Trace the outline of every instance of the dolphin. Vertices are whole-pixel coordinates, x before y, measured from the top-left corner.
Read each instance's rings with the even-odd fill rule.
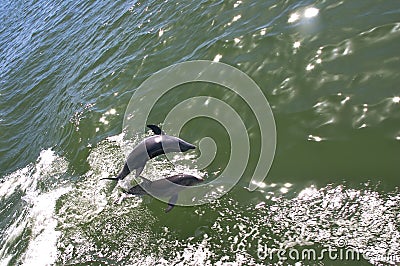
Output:
[[[199,178],[192,175],[184,174],[180,174],[153,181],[151,181],[143,177],[141,177],[144,181],[138,185],[134,186],[125,192],[129,194],[136,195],[146,195],[150,194],[157,197],[170,198],[168,204],[167,208],[165,210],[166,213],[170,211],[175,205],[177,201],[178,197],[178,193],[188,186],[192,186],[200,182],[205,181],[201,178]]]
[[[147,161],[159,155],[160,155],[172,152],[185,152],[191,149],[195,149],[195,146],[177,137],[170,136],[165,134],[158,126],[154,125],[147,125],[147,127],[151,129],[155,135],[148,137],[138,144],[132,151],[128,156],[127,160],[123,168],[117,177],[107,178],[103,178],[101,179],[118,180],[123,180],[131,171],[135,170],[135,177],[139,176],[143,170]]]

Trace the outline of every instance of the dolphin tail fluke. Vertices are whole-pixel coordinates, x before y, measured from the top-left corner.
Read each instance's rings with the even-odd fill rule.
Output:
[[[102,178],[99,180],[116,180],[114,181],[123,180],[130,172],[128,165],[127,166],[126,162],[122,170],[118,175],[117,177],[112,177]]]
[[[116,178],[119,180],[122,180],[131,172],[126,162],[122,170],[118,175]]]

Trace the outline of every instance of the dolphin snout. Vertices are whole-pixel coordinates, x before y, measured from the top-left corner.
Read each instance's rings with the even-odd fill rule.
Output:
[[[179,143],[180,149],[183,153],[184,152],[190,149],[195,149],[196,147],[196,146],[192,144],[185,141],[180,141]]]

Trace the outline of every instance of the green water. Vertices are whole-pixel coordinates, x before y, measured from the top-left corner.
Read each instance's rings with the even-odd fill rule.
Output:
[[[396,0],[308,1],[50,1],[4,1],[0,2],[0,184],[0,264],[5,265],[83,265],[129,264],[140,265],[240,265],[269,264],[324,265],[395,264],[400,262],[399,184],[400,154],[400,2]],[[184,99],[200,95],[213,96],[226,102],[240,114],[250,137],[251,151],[248,166],[239,183],[226,195],[210,204],[192,207],[177,207],[168,214],[164,213],[165,204],[149,197],[127,199],[120,204],[113,203],[120,193],[119,188],[98,179],[117,174],[124,162],[121,132],[125,110],[133,93],[148,77],[165,67],[189,60],[216,60],[234,66],[248,75],[258,84],[271,106],[276,121],[277,139],[275,159],[263,185],[253,193],[246,190],[259,156],[260,135],[256,119],[242,99],[227,89],[215,85],[185,84],[163,97],[152,114],[150,122],[159,124],[172,107]],[[219,148],[215,160],[199,174],[211,181],[228,162],[230,147],[228,134],[220,124],[207,118],[197,118],[186,124],[180,136],[197,145],[203,137],[212,137]],[[264,257],[260,256],[258,247],[266,247],[287,250],[313,249],[320,254],[324,248],[335,247],[342,251],[356,250],[361,259],[330,258],[326,255],[322,259]],[[145,175],[154,177],[176,171],[161,157],[146,164]],[[197,150],[189,155],[199,156]]]

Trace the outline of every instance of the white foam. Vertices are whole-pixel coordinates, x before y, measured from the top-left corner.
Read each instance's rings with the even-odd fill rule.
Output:
[[[23,265],[49,265],[54,263],[57,258],[57,241],[61,233],[56,230],[57,222],[54,211],[57,199],[64,194],[70,191],[71,187],[59,188],[48,193],[39,195],[31,199],[33,206],[30,212],[30,217],[29,217],[32,228],[32,234],[24,260]]]
[[[20,215],[14,223],[9,227],[5,230],[4,235],[6,239],[5,239],[4,243],[13,243],[17,238],[18,237],[22,235],[24,229],[27,225],[27,220],[24,215]],[[1,250],[0,251],[0,255],[3,259],[2,260],[4,261],[0,261],[0,265],[8,265],[7,261],[9,261],[12,257],[12,255],[11,255],[4,257],[4,255],[8,250],[8,245],[4,244]]]
[[[33,180],[29,178],[31,175],[32,170],[32,166],[27,166],[22,169],[18,170],[15,172],[3,178],[5,179],[5,180],[0,187],[0,196],[3,200],[8,198],[15,192],[17,188],[22,188],[20,189],[24,190],[31,184]]]
[[[12,259],[12,255],[10,255],[5,257],[1,259],[0,260],[0,265],[4,265],[5,266],[9,265],[10,260]]]
[[[16,171],[5,177],[5,181],[0,188],[0,197],[5,200],[18,192],[23,194],[22,198],[27,204],[15,213],[15,217],[10,225],[5,229],[2,243],[3,247],[0,251],[1,258],[0,263],[7,265],[10,260],[15,256],[13,246],[24,233],[31,231],[31,238],[28,244],[27,250],[23,256],[24,264],[34,265],[45,265],[55,263],[57,252],[57,241],[59,234],[55,229],[57,224],[57,220],[54,216],[54,209],[58,198],[62,195],[70,190],[70,188],[60,187],[55,180],[67,170],[68,164],[64,159],[58,156],[51,149],[41,150],[39,157],[36,162]],[[47,182],[48,177],[56,179],[47,183],[57,188],[47,193],[43,193],[38,186],[38,182]],[[27,232],[26,228],[30,228]]]
[[[30,190],[35,190],[37,181],[43,174],[46,174],[52,171],[52,165],[54,161],[58,158],[55,154],[51,149],[41,151],[36,164],[34,168],[32,164],[30,164],[27,166],[12,173],[4,178],[5,180],[0,188],[0,196],[4,199],[9,197],[18,189],[19,189],[25,192],[30,188]],[[60,167],[60,169],[65,170],[65,167]]]

